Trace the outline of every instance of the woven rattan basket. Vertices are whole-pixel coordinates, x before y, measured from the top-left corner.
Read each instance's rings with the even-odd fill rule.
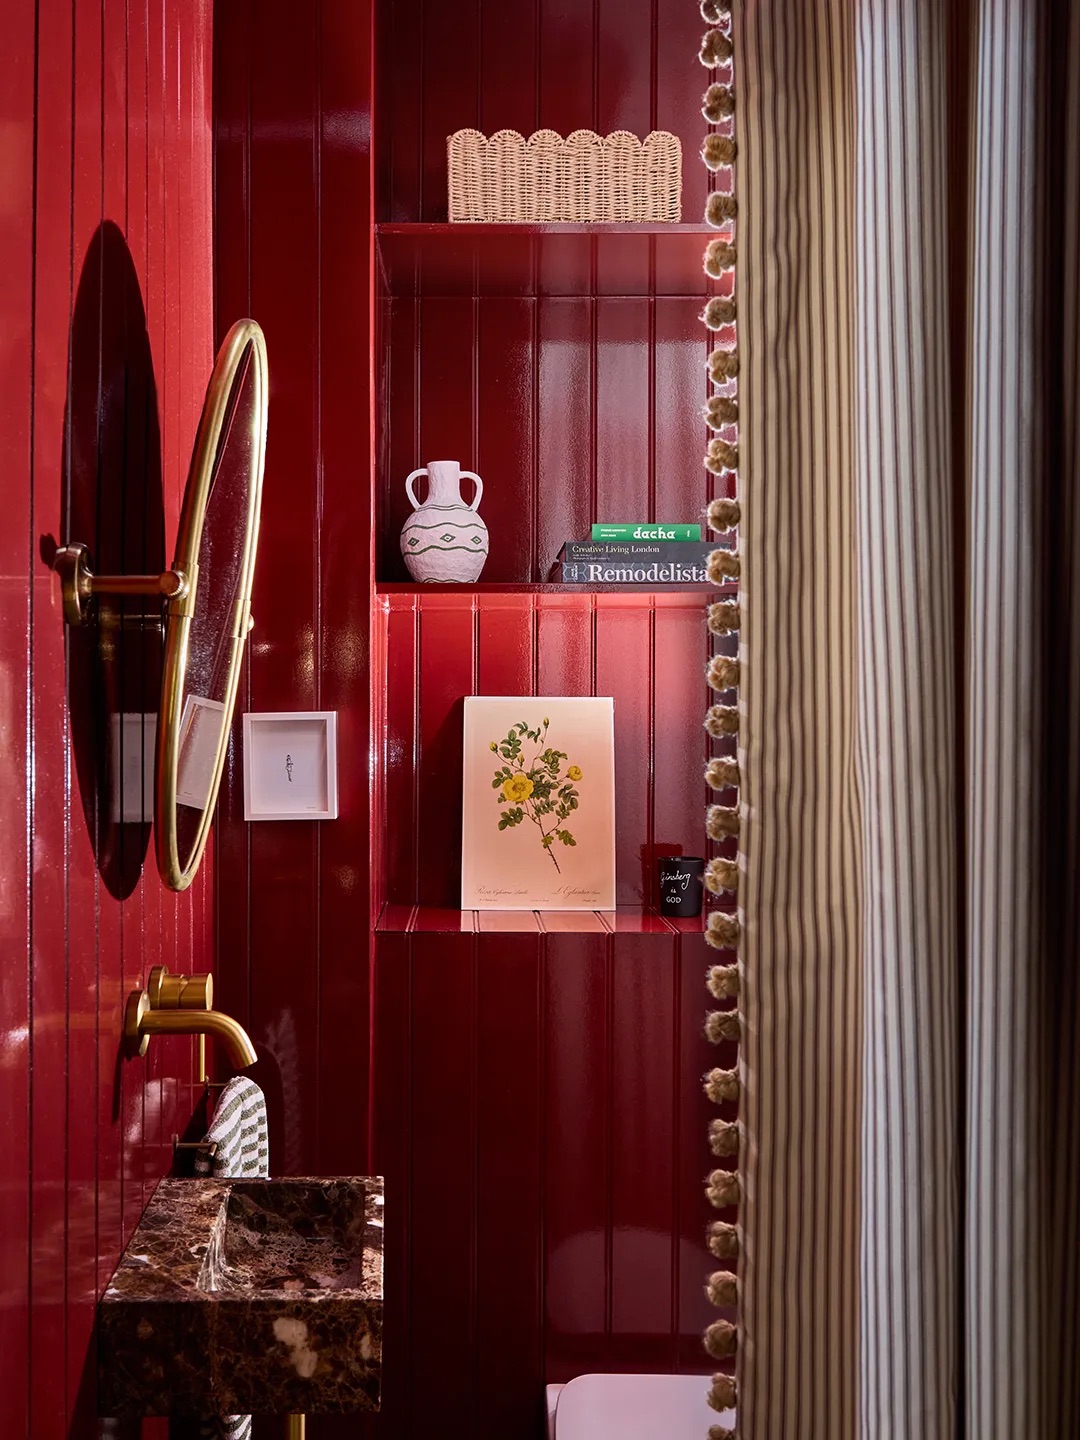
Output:
[[[539,130],[527,139],[514,130],[501,130],[488,138],[475,129],[463,129],[448,138],[449,218],[452,222],[586,223],[591,222],[678,222],[681,218],[681,143],[670,132],[652,131],[643,142],[627,131],[616,131],[604,138],[589,130],[577,130],[564,139],[552,130]]]

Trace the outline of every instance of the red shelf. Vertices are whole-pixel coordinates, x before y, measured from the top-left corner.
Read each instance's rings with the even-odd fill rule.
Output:
[[[557,583],[502,583],[498,582],[448,583],[376,582],[376,593],[383,595],[413,595],[421,597],[430,595],[473,594],[480,596],[517,595],[534,595],[553,596],[568,594],[580,596],[597,595],[616,595],[651,596],[660,601],[669,600],[677,601],[682,596],[692,596],[696,600],[705,595],[736,595],[738,586],[730,584],[719,586],[708,583],[660,586],[616,584],[595,586]]]
[[[480,911],[388,904],[381,913],[376,928],[379,933],[407,934],[426,933],[506,933],[640,935],[700,934],[705,926],[702,916],[687,918],[665,917],[648,908],[624,906],[612,911]]]
[[[653,296],[701,298],[724,292],[724,283],[706,277],[701,264],[706,243],[718,233],[701,224],[641,225],[623,224],[549,225],[434,223],[393,223],[376,227],[384,288],[392,295],[424,295]]]

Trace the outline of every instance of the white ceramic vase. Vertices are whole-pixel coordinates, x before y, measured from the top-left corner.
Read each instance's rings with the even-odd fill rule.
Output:
[[[412,579],[423,582],[473,582],[479,577],[488,554],[489,539],[486,525],[476,512],[483,492],[483,483],[478,475],[460,469],[459,461],[433,461],[410,474],[404,485],[414,512],[403,525],[400,540],[401,551]],[[476,493],[471,505],[464,504],[459,486],[462,477],[475,481]],[[428,479],[428,492],[423,504],[417,501],[413,483],[422,475]]]

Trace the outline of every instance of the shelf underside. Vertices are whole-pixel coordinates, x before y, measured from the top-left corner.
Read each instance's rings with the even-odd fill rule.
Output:
[[[719,233],[701,225],[610,225],[564,226],[461,224],[386,224],[376,227],[381,275],[385,289],[390,295],[625,296],[706,297],[730,292],[730,276],[715,282],[704,273],[702,261],[706,244]]]
[[[699,606],[709,597],[732,598],[737,594],[737,586],[732,584],[720,586],[705,583],[673,586],[623,585],[594,586],[553,583],[419,583],[377,582],[375,594],[387,597],[391,604],[400,604],[414,598],[420,601],[435,597],[459,597],[483,605],[498,604],[500,598],[535,598],[538,605],[556,605],[561,601],[580,605],[595,597],[598,604],[617,605],[621,602],[632,607],[681,608],[688,604]]]
[[[376,928],[379,933],[411,934],[416,933],[498,933],[642,935],[653,934],[669,938],[678,934],[700,934],[704,926],[703,917],[666,917],[650,909],[634,906],[621,906],[613,911],[476,911],[435,907],[388,904],[382,911]]]

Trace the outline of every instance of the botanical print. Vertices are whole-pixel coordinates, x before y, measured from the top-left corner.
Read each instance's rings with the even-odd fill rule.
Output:
[[[517,826],[528,820],[538,827],[542,846],[560,874],[561,870],[554,848],[557,842],[569,848],[578,845],[571,830],[562,825],[578,808],[580,796],[575,786],[584,773],[577,764],[568,765],[564,775],[559,774],[569,754],[546,745],[550,721],[545,717],[538,728],[530,729],[527,720],[512,725],[503,740],[490,742],[490,749],[507,762],[495,771],[492,788],[497,791],[497,804],[503,808],[497,823],[500,831]],[[525,759],[523,741],[537,747],[531,758]]]
[[[609,697],[517,697],[466,697],[463,735],[462,908],[481,910],[612,910],[615,905],[615,816],[614,705]]]

